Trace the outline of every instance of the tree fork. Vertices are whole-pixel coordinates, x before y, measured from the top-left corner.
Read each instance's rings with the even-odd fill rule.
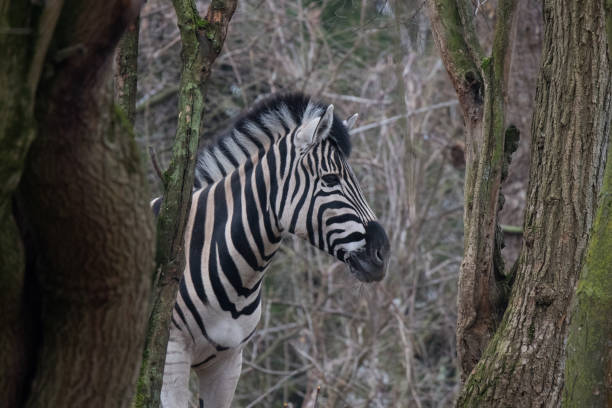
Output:
[[[237,0],[212,0],[205,18],[201,18],[193,0],[173,0],[182,42],[182,66],[179,90],[179,116],[172,157],[168,170],[164,174],[164,194],[157,224],[156,274],[153,278],[155,284],[152,313],[150,317],[137,394],[134,407],[158,407],[159,403],[171,315],[185,264],[183,247],[185,226],[190,206],[197,149],[202,126],[201,122],[204,108],[204,86],[210,74],[212,65],[222,49],[229,23],[237,5]]]

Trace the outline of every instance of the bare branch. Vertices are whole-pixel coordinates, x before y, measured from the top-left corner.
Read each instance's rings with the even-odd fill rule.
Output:
[[[114,89],[116,102],[126,116],[129,123],[133,126],[135,118],[137,83],[138,63],[138,50],[140,23],[140,19],[138,16],[132,23],[128,25],[127,29],[120,41],[115,56]]]
[[[156,174],[161,182],[164,183],[163,174],[160,168],[158,161],[156,152],[154,147],[152,146],[148,146],[148,152]]]

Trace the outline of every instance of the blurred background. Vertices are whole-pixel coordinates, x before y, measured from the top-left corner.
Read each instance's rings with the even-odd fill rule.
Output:
[[[393,250],[387,277],[380,283],[368,285],[357,282],[343,264],[297,239],[287,238],[265,279],[262,317],[259,329],[245,349],[242,375],[233,405],[237,407],[450,407],[459,388],[456,369],[455,334],[457,278],[463,249],[463,123],[456,96],[433,42],[423,0],[241,0],[232,21],[222,55],[216,60],[207,89],[204,144],[232,123],[232,119],[260,99],[276,92],[301,91],[333,105],[340,116],[361,115],[352,133],[353,151],[350,162],[371,205],[386,228]],[[172,3],[160,0],[148,0],[141,14],[136,132],[144,153],[152,145],[163,168],[168,163],[176,126],[178,85],[180,73],[180,40]],[[521,142],[503,189],[507,201],[501,216],[501,224],[521,226],[528,175],[530,122],[542,39],[541,5],[523,0],[519,6],[517,36],[513,53],[508,99],[508,121],[521,129]],[[475,22],[482,45],[489,48],[495,21],[495,0],[476,0]],[[520,245],[520,235],[507,235],[504,253],[508,267],[512,266]],[[148,161],[152,194],[159,194],[160,184]],[[197,2],[202,15],[206,12],[208,1]]]

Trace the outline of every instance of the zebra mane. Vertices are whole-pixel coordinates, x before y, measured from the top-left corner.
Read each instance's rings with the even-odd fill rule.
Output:
[[[239,117],[230,129],[220,134],[215,143],[205,147],[199,152],[197,160],[194,185],[196,189],[212,183],[224,177],[251,157],[255,153],[264,151],[277,140],[305,121],[322,115],[327,107],[325,104],[311,100],[309,96],[299,93],[274,95],[260,102],[245,114]],[[342,155],[348,158],[351,150],[351,145],[348,132],[342,121],[335,114],[329,138],[336,144]]]

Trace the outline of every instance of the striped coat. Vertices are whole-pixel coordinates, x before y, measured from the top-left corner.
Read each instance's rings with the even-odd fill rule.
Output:
[[[367,282],[379,280],[384,276],[389,249],[388,238],[364,198],[358,183],[347,161],[351,150],[348,130],[355,120],[341,121],[333,113],[333,107],[313,102],[303,95],[289,95],[269,99],[238,120],[232,129],[200,154],[196,174],[196,182],[185,237],[186,267],[173,313],[162,391],[162,402],[165,407],[183,407],[187,406],[189,369],[193,367],[199,378],[200,404],[205,407],[229,407],[240,373],[243,346],[254,333],[261,314],[261,286],[265,272],[279,247],[284,234],[291,233],[307,240],[313,245],[346,263],[357,279]]]

